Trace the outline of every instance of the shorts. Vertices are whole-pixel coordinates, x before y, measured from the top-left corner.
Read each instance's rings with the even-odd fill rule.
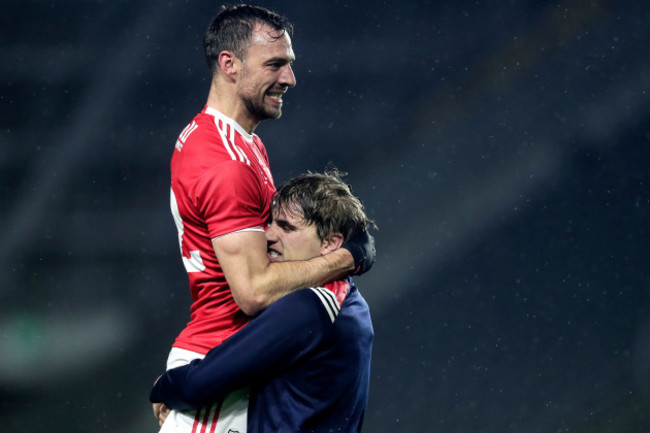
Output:
[[[229,394],[223,401],[215,402],[208,406],[192,411],[182,411],[171,410],[158,433],[247,433],[247,427],[249,392],[246,387]],[[167,369],[185,365],[195,359],[202,359],[204,355],[183,349],[172,348],[167,361]]]

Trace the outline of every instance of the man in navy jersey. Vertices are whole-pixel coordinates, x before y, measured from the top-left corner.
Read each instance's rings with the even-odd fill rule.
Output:
[[[168,370],[156,383],[150,397],[152,402],[162,402],[176,410],[220,410],[225,397],[232,391],[245,387],[250,389],[247,425],[247,432],[358,432],[361,428],[367,399],[373,330],[367,305],[349,277],[317,287],[295,291],[271,304],[239,331],[208,353],[203,360],[196,360],[188,365]],[[359,200],[353,196],[337,171],[323,174],[309,173],[293,178],[279,187],[271,207],[272,221],[266,233],[269,261],[274,262],[306,260],[336,251],[348,237],[372,224],[365,214]],[[219,430],[219,423],[205,427]]]

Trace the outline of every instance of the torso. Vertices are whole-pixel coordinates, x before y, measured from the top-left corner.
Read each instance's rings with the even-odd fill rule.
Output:
[[[213,249],[212,239],[241,230],[263,230],[269,216],[269,209],[275,189],[268,164],[268,156],[260,139],[255,135],[248,134],[233,120],[208,107],[198,114],[182,132],[176,143],[171,163],[171,207],[178,232],[183,262],[188,273],[193,303],[191,307],[191,320],[175,341],[173,346],[201,353],[205,353],[241,328],[248,320],[235,303]]]

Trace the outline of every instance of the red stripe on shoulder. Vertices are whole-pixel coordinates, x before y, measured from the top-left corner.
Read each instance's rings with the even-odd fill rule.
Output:
[[[323,286],[325,288],[333,292],[340,307],[342,305],[346,297],[349,292],[350,288],[349,282],[346,280],[339,280],[327,284]]]

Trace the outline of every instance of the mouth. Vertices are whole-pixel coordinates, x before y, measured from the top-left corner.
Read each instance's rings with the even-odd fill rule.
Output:
[[[274,250],[270,248],[267,251],[267,255],[270,261],[272,262],[276,261],[280,261],[281,257],[281,254],[275,250]]]
[[[278,105],[282,105],[283,102],[282,99],[284,92],[280,91],[270,91],[265,94],[272,100],[272,102]]]

